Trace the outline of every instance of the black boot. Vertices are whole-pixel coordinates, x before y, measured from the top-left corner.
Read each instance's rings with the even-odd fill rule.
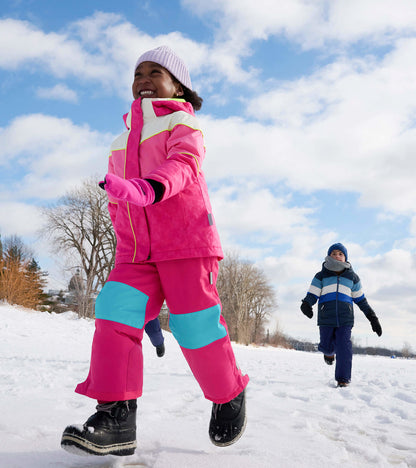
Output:
[[[163,342],[161,345],[156,346],[156,352],[158,357],[163,357],[165,353],[165,347]]]
[[[335,358],[334,355],[324,355],[324,360],[326,364],[331,365],[333,364]]]
[[[136,437],[136,414],[137,404],[136,400],[130,400],[100,404],[96,407],[97,412],[86,421],[83,426],[75,425],[68,426],[64,431],[62,436],[61,445],[66,451],[83,455],[90,454],[103,456],[109,454],[123,456],[133,454],[137,446]]]
[[[209,428],[209,434],[211,442],[215,445],[220,446],[227,446],[237,442],[242,435],[244,431],[246,424],[245,397],[245,389],[239,395],[229,402],[224,404],[219,404],[213,403],[211,418]]]
[[[337,382],[337,387],[343,388],[344,387],[348,387],[349,385],[349,381],[343,381],[341,380]]]

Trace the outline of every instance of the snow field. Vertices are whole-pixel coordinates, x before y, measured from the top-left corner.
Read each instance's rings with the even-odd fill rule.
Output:
[[[83,423],[94,411],[95,401],[74,393],[75,384],[85,379],[88,372],[91,343],[94,329],[93,321],[79,319],[72,313],[57,315],[30,311],[4,304],[0,308],[0,381],[2,417],[0,421],[0,468],[69,468],[139,466],[158,468],[218,468],[275,468],[378,467],[416,467],[416,361],[369,356],[354,356],[352,385],[346,389],[335,388],[334,367],[325,365],[321,354],[271,348],[259,348],[234,345],[238,363],[251,380],[247,389],[247,406],[248,420],[246,432],[239,442],[227,448],[212,446],[207,435],[211,404],[204,399],[172,335],[166,333],[166,355],[159,359],[146,336],[143,343],[145,363],[144,393],[138,402],[138,448],[132,457],[80,457],[63,451],[60,447],[60,437],[65,426],[71,423]]]

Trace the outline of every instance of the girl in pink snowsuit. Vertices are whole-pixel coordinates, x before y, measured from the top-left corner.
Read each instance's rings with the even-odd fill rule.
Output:
[[[134,101],[125,119],[127,130],[113,142],[109,158],[108,173],[101,185],[108,193],[110,214],[117,238],[116,264],[96,301],[96,328],[92,348],[90,371],[86,380],[77,386],[76,392],[98,400],[97,412],[82,426],[67,426],[62,437],[62,446],[70,451],[79,450],[99,455],[111,454],[124,455],[133,453],[136,446],[136,399],[142,395],[143,373],[142,340],[145,324],[157,317],[165,299],[170,315],[170,328],[206,398],[213,402],[209,433],[212,443],[221,446],[230,445],[239,439],[245,427],[245,389],[249,378],[238,369],[231,345],[216,286],[218,262],[223,256],[202,168],[205,151],[202,132],[193,111],[201,107],[202,99],[193,91],[188,71],[183,61],[168,47],[163,46],[143,54],[137,61],[132,89]]]

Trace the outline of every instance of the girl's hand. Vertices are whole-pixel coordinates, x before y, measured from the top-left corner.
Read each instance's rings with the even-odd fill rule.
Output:
[[[99,183],[100,187],[106,190],[109,197],[116,200],[128,202],[142,207],[150,205],[155,201],[155,193],[150,183],[144,179],[124,179],[113,174],[107,174],[104,180]]]

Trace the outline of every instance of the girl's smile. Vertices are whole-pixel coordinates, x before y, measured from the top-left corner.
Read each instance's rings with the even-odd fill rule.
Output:
[[[141,90],[139,93],[140,96],[143,97],[153,97],[153,96],[155,93],[155,91],[151,90]]]

